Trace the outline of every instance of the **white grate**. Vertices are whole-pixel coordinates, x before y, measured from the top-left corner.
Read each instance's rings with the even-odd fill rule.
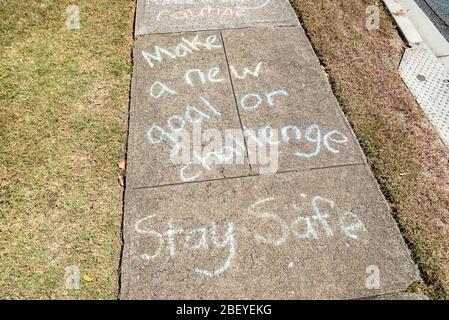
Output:
[[[401,76],[421,107],[448,148],[449,146],[449,74],[432,52],[425,44],[420,44],[408,49],[407,49],[401,62],[400,69]]]

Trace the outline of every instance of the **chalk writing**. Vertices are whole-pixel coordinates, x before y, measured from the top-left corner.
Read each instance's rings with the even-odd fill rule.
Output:
[[[212,16],[217,17],[220,19],[229,18],[234,16],[237,17],[241,17],[245,16],[246,12],[246,8],[222,7],[218,7],[207,6],[197,9],[188,9],[175,11],[171,10],[163,10],[159,12],[156,16],[156,20],[161,21],[166,18],[170,19],[179,20],[185,20],[196,19],[207,16]]]
[[[206,277],[214,277],[226,271],[231,265],[235,255],[236,245],[234,230],[234,226],[231,222],[227,224],[227,230],[221,241],[218,235],[217,224],[213,222],[209,228],[202,227],[191,229],[184,229],[173,225],[173,221],[168,221],[165,232],[158,232],[152,229],[151,221],[156,215],[151,215],[139,220],[135,224],[135,229],[137,233],[144,235],[149,235],[156,238],[158,244],[156,249],[151,253],[146,253],[140,254],[140,258],[145,261],[150,261],[155,259],[160,256],[165,246],[167,252],[168,258],[174,258],[177,254],[177,243],[182,242],[184,248],[191,251],[205,251],[221,249],[227,250],[227,257],[224,262],[215,269],[209,270],[195,267],[194,271]]]
[[[338,215],[336,224],[342,235],[353,240],[358,240],[361,232],[363,233],[367,231],[363,223],[355,213],[345,210],[337,210],[334,202],[319,196],[313,196],[310,201],[310,205],[314,215],[308,216],[298,215],[293,221],[289,223],[277,213],[270,211],[263,211],[257,208],[276,199],[272,198],[260,199],[248,208],[248,214],[255,216],[268,223],[272,223],[278,226],[279,231],[278,235],[264,235],[256,234],[254,237],[257,242],[270,244],[276,246],[283,244],[291,237],[296,240],[306,240],[304,239],[318,240],[320,236],[320,231],[327,238],[335,236],[334,230],[329,223],[331,211],[334,215]],[[297,206],[292,207],[298,210]]]
[[[299,209],[295,204],[290,205],[293,209],[294,217],[289,220],[285,216],[287,212],[284,206],[276,206],[276,199],[272,197],[258,200],[248,206],[245,213],[258,221],[251,220],[252,228],[244,228],[247,239],[275,248],[283,245],[288,241],[310,241],[311,246],[322,239],[329,239],[337,237],[348,244],[347,240],[356,241],[368,231],[357,214],[349,210],[338,208],[334,201],[320,196],[311,196],[303,209]],[[155,223],[157,216],[153,214],[140,219],[134,225],[135,231],[142,237],[151,237],[155,240],[156,246],[152,248],[150,253],[144,248],[144,252],[139,254],[139,258],[146,263],[153,263],[164,256],[166,261],[173,259],[184,254],[210,254],[216,258],[218,251],[222,251],[226,254],[226,258],[214,268],[209,269],[193,266],[193,271],[204,277],[216,277],[230,269],[237,255],[237,240],[239,233],[236,225],[232,222],[225,223],[226,230],[220,237],[217,223],[213,222],[208,226],[201,226],[193,228],[186,228],[174,223],[170,218],[166,224]],[[268,230],[277,230],[274,234]],[[300,197],[306,198],[303,192]],[[279,209],[266,209],[270,207]],[[294,265],[290,264],[289,269]]]
[[[185,127],[186,123],[192,124],[206,120],[211,119],[211,116],[220,116],[221,114],[210,102],[203,97],[199,97],[205,107],[206,107],[207,111],[203,111],[196,107],[189,105],[185,107],[185,111],[183,116],[176,114],[172,115],[166,122],[165,128],[155,123],[152,124],[147,131],[147,136],[149,144],[159,144],[165,141],[172,143],[173,145],[177,145],[178,143],[172,136],[173,133],[181,130]],[[156,135],[158,132],[158,136]]]
[[[288,236],[288,225],[276,214],[272,212],[255,212],[256,207],[264,203],[269,202],[274,200],[274,198],[267,198],[258,201],[251,205],[247,212],[250,214],[256,216],[264,220],[270,220],[274,221],[279,224],[280,230],[280,236],[277,238],[268,237],[257,234],[255,236],[256,241],[263,243],[268,243],[273,245],[278,246],[285,242]]]
[[[204,172],[212,171],[214,165],[233,164],[245,164],[244,154],[248,154],[248,163],[261,166],[268,165],[277,170],[277,148],[267,156],[263,151],[269,146],[273,147],[281,144],[288,145],[294,144],[298,149],[292,153],[298,158],[309,159],[319,156],[323,150],[332,154],[338,154],[337,145],[346,145],[348,141],[347,137],[337,130],[333,129],[323,135],[320,128],[317,124],[311,124],[304,131],[304,137],[301,130],[297,125],[290,124],[281,127],[279,138],[277,134],[278,130],[267,125],[256,131],[244,126],[243,134],[238,134],[239,129],[229,129],[224,132],[224,138],[219,130],[213,129],[206,130],[203,134],[199,133],[200,146],[205,142],[210,142],[201,149],[193,152],[194,156],[190,157],[190,138],[188,132],[170,138],[176,148],[171,156],[172,162],[177,164],[182,163],[183,165],[180,170],[180,179],[185,182],[198,180]],[[182,153],[183,157],[181,162],[172,161],[178,153]],[[246,145],[242,137],[246,137]],[[306,153],[305,149],[312,150]],[[170,129],[172,133],[177,130]],[[181,123],[178,127],[185,125]]]
[[[318,157],[324,152],[332,154],[340,153],[338,146],[346,145],[349,139],[340,132],[334,129],[324,133],[318,124],[312,123],[303,130],[293,124],[285,124],[278,129],[272,128],[270,124],[258,129],[258,132],[244,126],[242,132],[245,139],[228,140],[229,135],[225,133],[225,146],[222,142],[223,138],[219,131],[215,129],[208,129],[209,139],[205,142],[201,135],[191,138],[187,126],[193,127],[206,121],[212,121],[221,116],[221,112],[204,97],[199,97],[200,105],[189,104],[184,107],[183,113],[174,113],[161,123],[151,123],[146,132],[148,144],[154,145],[169,142],[172,146],[170,158],[173,164],[182,164],[179,174],[183,182],[195,181],[201,177],[205,172],[212,171],[214,165],[233,164],[245,164],[246,156],[249,164],[257,164],[261,174],[271,174],[277,172],[278,166],[278,145],[295,145],[292,155],[301,159],[312,159]],[[175,60],[193,53],[202,49],[209,50],[223,47],[217,41],[217,35],[211,35],[202,39],[197,35],[189,40],[182,38],[174,48],[166,49],[155,45],[153,52],[141,51],[144,57],[151,68],[165,59]],[[262,93],[258,92],[251,92],[235,97],[239,108],[247,112],[252,112],[265,106],[269,109],[277,108],[290,96],[286,88],[275,88]],[[219,64],[216,64],[206,68],[196,67],[184,70],[182,74],[182,80],[187,89],[226,81]],[[263,63],[259,61],[251,66],[245,66],[239,70],[233,65],[228,66],[231,77],[238,81],[258,78],[261,73]],[[148,90],[150,98],[158,99],[164,96],[170,97],[179,94],[168,84],[156,80]],[[210,139],[211,140],[201,151],[201,146]],[[181,161],[173,161],[173,159],[179,159],[179,155],[183,155]],[[269,166],[268,170],[263,172],[265,164]],[[199,149],[195,149],[195,144],[200,145]],[[162,5],[169,2],[156,2]],[[191,154],[191,141],[194,147]],[[266,156],[269,148],[270,154]],[[302,221],[307,224],[309,220]]]
[[[171,95],[176,95],[177,93],[173,90],[163,83],[159,81],[157,81],[153,83],[154,84],[150,87],[149,92],[150,96],[153,98],[157,99],[163,95],[163,94],[167,93]]]
[[[165,9],[160,11],[156,14],[156,20],[160,21],[164,18],[179,20],[186,20],[208,16],[212,16],[216,18],[221,19],[232,17],[245,17],[247,12],[259,10],[264,8],[269,4],[271,0],[266,0],[258,5],[252,6],[248,4],[248,1],[222,0],[218,1],[208,0],[202,1],[206,6],[199,8],[192,8],[184,9],[186,5],[193,5],[193,0],[152,0],[153,3],[161,6],[176,5],[182,6],[172,10]]]
[[[338,149],[331,145],[331,141],[336,144],[344,145],[348,142],[348,138],[343,134],[336,130],[332,130],[325,134],[323,138],[320,127],[316,124],[310,124],[305,130],[305,141],[314,146],[314,152],[308,153],[298,151],[294,153],[295,156],[305,158],[311,158],[319,155],[321,151],[321,144],[323,144],[326,151],[333,153],[339,153]],[[262,128],[262,135],[257,136],[254,131],[248,128],[244,127],[244,133],[248,140],[254,141],[257,145],[262,146],[265,144],[273,145],[281,143],[289,144],[293,143],[291,139],[291,131],[295,132],[294,133],[295,144],[301,142],[302,138],[301,129],[297,126],[292,124],[281,126],[281,141],[272,138],[272,136],[267,134],[269,132],[273,132],[274,128],[272,128],[270,124]]]
[[[244,67],[243,72],[241,75],[237,72],[236,68],[232,65],[230,65],[230,70],[235,77],[239,79],[246,79],[247,75],[249,74],[255,77],[258,77],[262,64],[262,62],[259,62],[253,72],[246,67]]]
[[[240,107],[245,110],[247,111],[251,111],[257,109],[263,101],[262,97],[258,94],[254,93],[250,93],[245,95],[240,98]],[[283,96],[288,96],[288,92],[286,90],[280,89],[282,90],[273,90],[264,94],[267,101],[267,103],[269,107],[274,107],[274,97],[282,95]]]
[[[271,0],[265,0],[264,2],[257,6],[247,6],[243,7],[237,6],[237,8],[240,8],[246,10],[257,10],[261,9],[265,7],[269,4]]]
[[[216,44],[217,37],[215,34],[207,36],[204,42],[199,39],[199,35],[197,35],[191,40],[187,40],[183,37],[181,43],[177,44],[175,48],[171,50],[163,48],[158,45],[154,46],[154,52],[149,52],[145,50],[142,50],[142,54],[144,58],[147,62],[150,67],[153,68],[156,62],[162,62],[164,57],[174,60],[178,58],[186,57],[189,54],[191,54],[196,51],[200,51],[202,49],[212,50],[218,48],[222,48],[221,44]]]
[[[197,179],[203,174],[202,168],[208,171],[212,171],[214,169],[212,167],[215,163],[220,165],[225,164],[234,159],[234,155],[238,157],[239,156],[244,156],[243,151],[238,149],[234,147],[221,147],[223,148],[216,149],[216,148],[212,151],[207,152],[207,150],[201,154],[193,153],[193,160],[182,166],[180,170],[180,177],[183,182],[195,181]],[[194,168],[194,164],[199,164],[200,168],[196,168],[196,173],[189,175],[187,170]],[[244,145],[239,145],[243,148],[244,148]]]
[[[210,68],[207,73],[207,78],[204,74],[201,69],[191,69],[186,72],[184,76],[185,83],[190,86],[194,88],[194,84],[191,78],[192,74],[196,75],[202,85],[204,85],[208,83],[206,82],[214,83],[221,82],[225,79],[219,77],[220,70],[219,66],[215,66],[211,68]]]

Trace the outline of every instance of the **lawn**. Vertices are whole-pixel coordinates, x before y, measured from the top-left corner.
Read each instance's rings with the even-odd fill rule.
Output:
[[[68,15],[66,9],[74,1],[33,1],[1,0],[0,7],[1,74],[0,79],[0,298],[73,299],[116,299],[118,287],[118,270],[121,247],[120,235],[122,210],[121,205],[122,187],[117,176],[122,173],[118,165],[124,154],[127,131],[127,120],[131,65],[132,30],[134,0],[114,0],[76,1],[80,14],[80,28],[69,30],[66,26]],[[82,277],[80,290],[65,289],[65,269],[70,266],[78,266]]]
[[[423,291],[433,299],[449,299],[449,153],[435,133],[433,128],[399,76],[398,66],[406,46],[399,36],[391,17],[383,6],[381,0],[291,0],[299,15],[302,23],[318,55],[328,74],[335,93],[359,140],[384,194],[391,205],[392,211],[419,267],[424,281],[413,285],[410,289]],[[380,29],[371,31],[366,28],[366,9],[368,5],[376,5],[380,7]]]

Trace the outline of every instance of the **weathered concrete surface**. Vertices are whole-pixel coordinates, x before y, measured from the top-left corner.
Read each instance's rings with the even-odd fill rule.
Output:
[[[397,227],[375,182],[364,164],[281,174],[270,177],[250,177],[137,190],[126,189],[124,233],[125,246],[122,269],[122,299],[261,299],[336,298],[359,298],[405,290],[418,275]]]
[[[195,108],[192,114],[204,113],[201,129],[202,133],[211,128],[219,130],[224,146],[227,129],[246,129],[246,149],[235,146],[235,150],[252,158],[252,174],[258,174],[269,167],[276,172],[363,163],[363,155],[334,97],[326,77],[300,26],[277,28],[258,28],[223,32],[224,46],[221,33],[217,31],[146,36],[136,40],[134,55],[135,70],[133,76],[130,118],[127,181],[127,186],[137,188],[241,176],[250,174],[249,159],[234,165],[173,163],[169,158],[175,143],[167,136],[184,121],[184,128],[193,140],[193,124],[186,118],[186,111]],[[277,136],[268,143],[261,136],[261,130],[268,126],[277,130]],[[261,140],[267,154],[267,161],[263,161],[259,155]],[[273,165],[268,157],[278,151],[277,163]],[[207,160],[203,148],[200,157]],[[212,69],[214,76],[210,79],[209,74]],[[209,38],[210,46],[206,45]],[[166,139],[161,138],[166,133]]]
[[[403,291],[419,276],[385,201],[369,171],[357,142],[338,105],[323,71],[287,0],[149,0],[148,5],[140,0],[136,15],[136,39],[130,115],[125,203],[121,298],[127,299],[238,299],[369,298]],[[202,131],[215,128],[222,137],[225,129],[245,130],[245,160],[250,160],[251,143],[257,142],[279,151],[278,175],[260,176],[260,164],[209,165],[201,153],[201,163],[191,165],[171,163],[170,155],[175,146],[174,135],[181,127],[192,138],[198,122]],[[278,136],[260,140],[260,129],[267,127],[277,129]]]
[[[426,296],[422,294],[418,293],[401,292],[399,293],[390,294],[386,295],[383,295],[371,298],[371,300],[428,300],[430,299]]]
[[[430,5],[430,1],[426,0],[414,0],[425,13],[441,33],[446,39],[448,42],[449,40],[449,22],[445,22],[434,10]],[[444,1],[447,3],[445,0]]]
[[[146,34],[159,33],[165,33],[185,31],[195,31],[219,29],[266,26],[286,26],[299,25],[296,15],[287,0],[138,0],[135,35],[138,36]]]
[[[420,8],[420,6],[413,0],[400,0],[400,4],[404,11],[407,12],[407,16],[413,25],[417,32],[418,31],[424,42],[432,51],[437,57],[443,57],[449,55],[449,44],[440,30],[438,30],[436,23],[431,19],[432,15],[430,15]],[[437,18],[441,23],[442,21]]]
[[[351,130],[348,125],[334,96],[326,76],[302,29],[298,27],[284,27],[282,28],[257,28],[223,31],[223,37],[234,89],[243,126],[256,130],[268,125],[279,130],[279,147],[279,172],[290,170],[323,167],[363,162],[363,155]],[[253,72],[242,79],[245,68]],[[253,166],[253,172],[259,170],[258,166]],[[247,137],[248,145],[251,138]]]
[[[226,165],[174,164],[169,158],[174,145],[167,137],[163,138],[163,131],[172,134],[174,128],[179,128],[184,121],[184,128],[190,135],[191,142],[193,138],[193,124],[188,118],[201,119],[201,131],[212,128],[222,131],[229,128],[241,128],[230,81],[229,74],[220,34],[219,32],[207,32],[203,33],[192,33],[146,36],[136,40],[134,52],[134,68],[131,99],[128,152],[127,187],[145,187],[185,182],[197,175],[196,181],[246,175],[250,173],[248,163],[236,166]],[[151,54],[157,57],[155,45],[173,54],[178,50],[182,57],[171,58],[168,54],[160,53],[160,60],[147,57]],[[197,70],[189,73],[190,84],[186,79],[186,72],[200,69],[206,80],[203,84]],[[209,81],[208,76],[212,67],[216,72],[211,73],[213,82]],[[194,45],[198,50],[186,43],[196,38]],[[210,45],[205,45],[208,38]]]

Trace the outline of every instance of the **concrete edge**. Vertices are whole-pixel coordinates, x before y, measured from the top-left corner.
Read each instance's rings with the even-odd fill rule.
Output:
[[[392,293],[384,294],[376,296],[368,297],[370,298],[358,299],[359,300],[392,300],[390,301],[397,300],[415,301],[422,300],[431,300],[427,296],[421,293],[401,292],[394,292]]]
[[[421,36],[423,40],[427,45],[434,53],[438,58],[442,57],[449,56],[449,42],[445,38],[440,32],[430,19],[423,11],[414,0],[400,0],[401,5],[408,16],[411,22]]]
[[[443,63],[447,61],[443,59],[449,57],[449,43],[430,19],[418,5],[414,0],[383,0],[384,3],[396,22],[401,32],[410,46],[418,45],[424,43],[430,48],[437,58],[442,59]],[[449,71],[449,65],[445,64],[447,70]]]
[[[157,32],[148,32],[145,27],[140,25],[138,21],[142,20],[145,16],[146,9],[146,5],[147,1],[143,1],[135,0],[136,4],[135,24],[133,32],[133,37],[135,40],[139,38],[144,36],[153,35],[174,34],[188,32],[195,32],[218,31],[232,30],[237,29],[255,28],[270,27],[290,27],[301,26],[299,19],[294,9],[288,0],[284,2],[286,3],[286,8],[289,12],[290,17],[283,21],[273,22],[269,22],[263,21],[252,23],[244,24],[237,26],[219,26],[212,28],[200,29],[202,28],[191,28],[179,30],[171,31]]]
[[[121,235],[122,245],[119,285],[118,300],[124,300],[129,299],[129,282],[126,281],[129,276],[129,269],[128,265],[130,261],[130,250],[129,246],[130,242],[128,233],[125,227],[129,222],[129,216],[127,213],[127,204],[129,196],[128,194],[133,191],[128,179],[129,165],[128,161],[130,144],[129,143],[129,129],[131,121],[131,112],[135,107],[135,101],[133,98],[136,89],[137,73],[134,65],[135,57],[137,53],[136,44],[137,39],[134,39],[132,49],[132,59],[133,67],[131,77],[131,84],[129,96],[128,126],[126,153],[127,164],[125,170],[125,180],[122,202],[122,231]]]
[[[419,44],[423,42],[423,40],[413,24],[409,18],[407,13],[402,7],[399,0],[383,0],[384,3],[396,22],[400,30],[410,45],[414,45]]]

